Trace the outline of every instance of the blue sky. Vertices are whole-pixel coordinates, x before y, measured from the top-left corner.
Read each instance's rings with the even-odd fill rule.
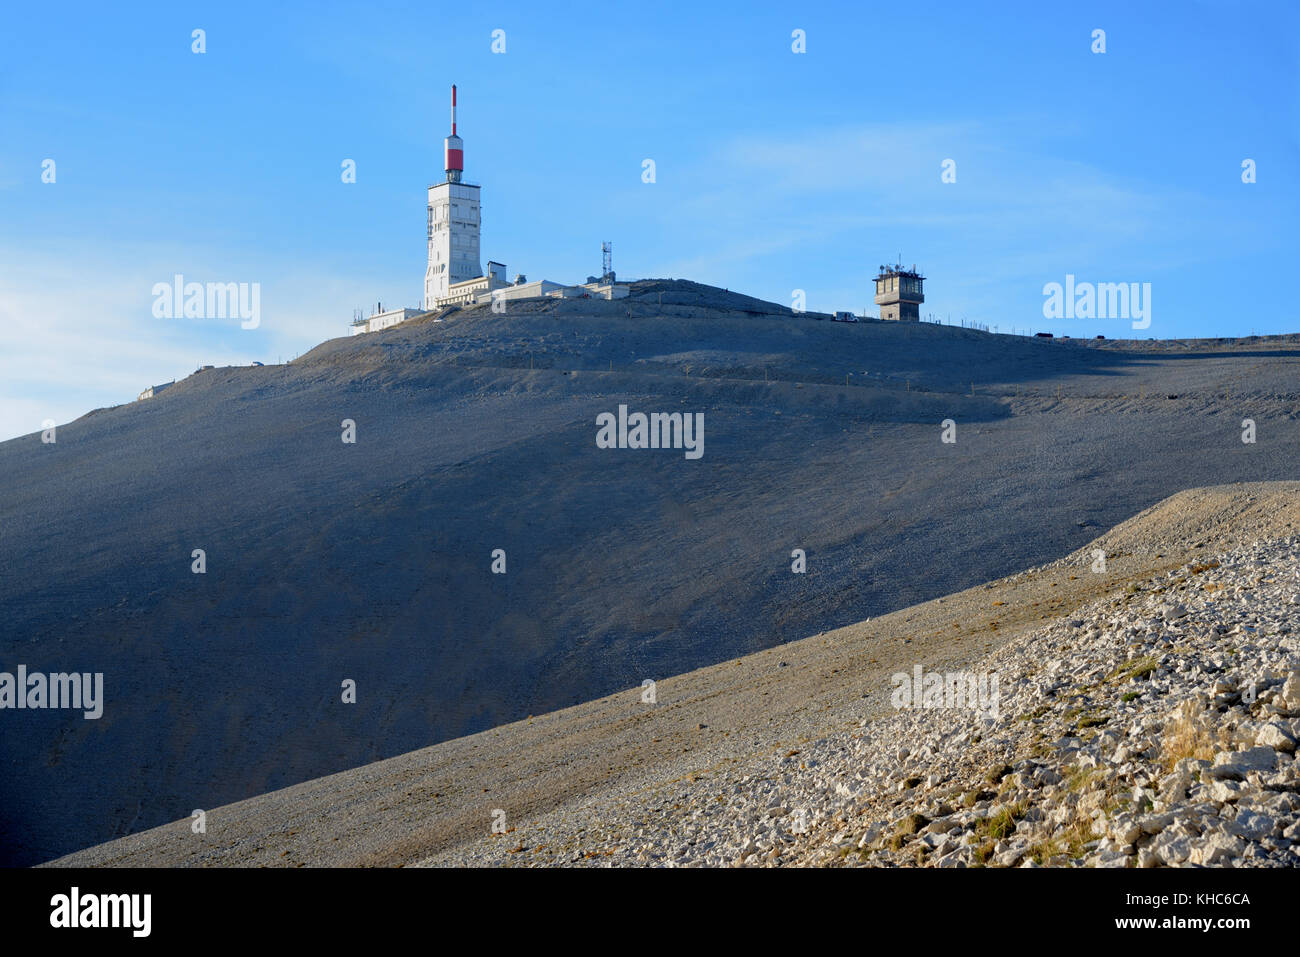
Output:
[[[134,398],[145,385],[185,376],[199,365],[283,360],[346,332],[354,308],[419,302],[425,261],[425,186],[440,179],[450,83],[458,83],[467,179],[483,185],[483,255],[531,277],[575,282],[598,270],[601,240],[611,240],[620,277],[685,277],[788,303],[803,288],[809,309],[870,309],[874,268],[899,255],[929,276],[925,314],[1074,335],[1225,336],[1300,331],[1294,293],[1300,164],[1300,10],[1295,3],[1008,3],[302,4],[20,5],[7,10],[0,50],[0,439]],[[1125,319],[1044,320],[1043,286],[1070,273],[1082,281],[1151,283],[1151,327],[1138,334]],[[152,287],[179,272],[188,280],[261,284],[261,325],[248,331],[235,320],[154,318]],[[357,183],[341,182],[343,160],[356,161]],[[1258,182],[1241,182],[1241,163],[1253,158]],[[192,53],[192,30],[206,31],[206,53]],[[940,182],[943,160],[956,162],[956,183]],[[642,183],[643,159],[656,161],[656,183]],[[1106,53],[1092,53],[1094,29],[1106,30]],[[792,52],[793,30],[805,31],[807,53]],[[505,31],[505,53],[492,53],[492,31]],[[55,183],[42,183],[44,160],[55,160]]]

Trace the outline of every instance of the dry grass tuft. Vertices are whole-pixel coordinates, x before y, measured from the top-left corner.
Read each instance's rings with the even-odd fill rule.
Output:
[[[1224,729],[1211,726],[1215,715],[1192,700],[1187,700],[1179,706],[1165,726],[1162,742],[1162,762],[1167,770],[1172,770],[1179,761],[1185,758],[1211,760],[1216,752],[1224,749],[1229,745]]]

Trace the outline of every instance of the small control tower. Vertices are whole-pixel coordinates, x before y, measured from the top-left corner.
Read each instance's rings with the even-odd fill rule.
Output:
[[[880,265],[880,271],[875,280],[875,303],[880,306],[880,316],[881,320],[920,321],[919,306],[924,300],[923,287],[924,277],[917,272],[915,265],[909,270],[897,265]]]

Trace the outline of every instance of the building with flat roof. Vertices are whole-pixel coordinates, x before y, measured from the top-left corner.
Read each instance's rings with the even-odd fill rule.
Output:
[[[142,400],[154,397],[175,383],[174,379],[172,381],[148,387],[138,395],[138,400]]]
[[[504,264],[488,261],[488,275],[481,276],[451,284],[447,295],[435,300],[434,305],[439,308],[456,305],[470,305],[488,298],[494,290],[506,288],[511,284],[505,279],[506,269]]]
[[[384,311],[378,304],[376,310],[368,319],[355,319],[351,325],[351,334],[355,335],[369,332],[373,332],[388,328],[414,316],[422,314],[421,310],[406,307]]]
[[[919,306],[924,300],[923,287],[924,277],[917,272],[915,265],[909,270],[900,265],[881,265],[879,273],[875,280],[875,303],[880,306],[880,316],[881,320],[920,321]]]

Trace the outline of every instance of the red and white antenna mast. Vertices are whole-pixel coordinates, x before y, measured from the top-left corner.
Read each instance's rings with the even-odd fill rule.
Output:
[[[457,120],[456,116],[457,100],[457,89],[454,84],[451,89],[451,135],[444,139],[445,169],[447,181],[456,183],[460,182],[463,172],[463,142],[457,134]]]

